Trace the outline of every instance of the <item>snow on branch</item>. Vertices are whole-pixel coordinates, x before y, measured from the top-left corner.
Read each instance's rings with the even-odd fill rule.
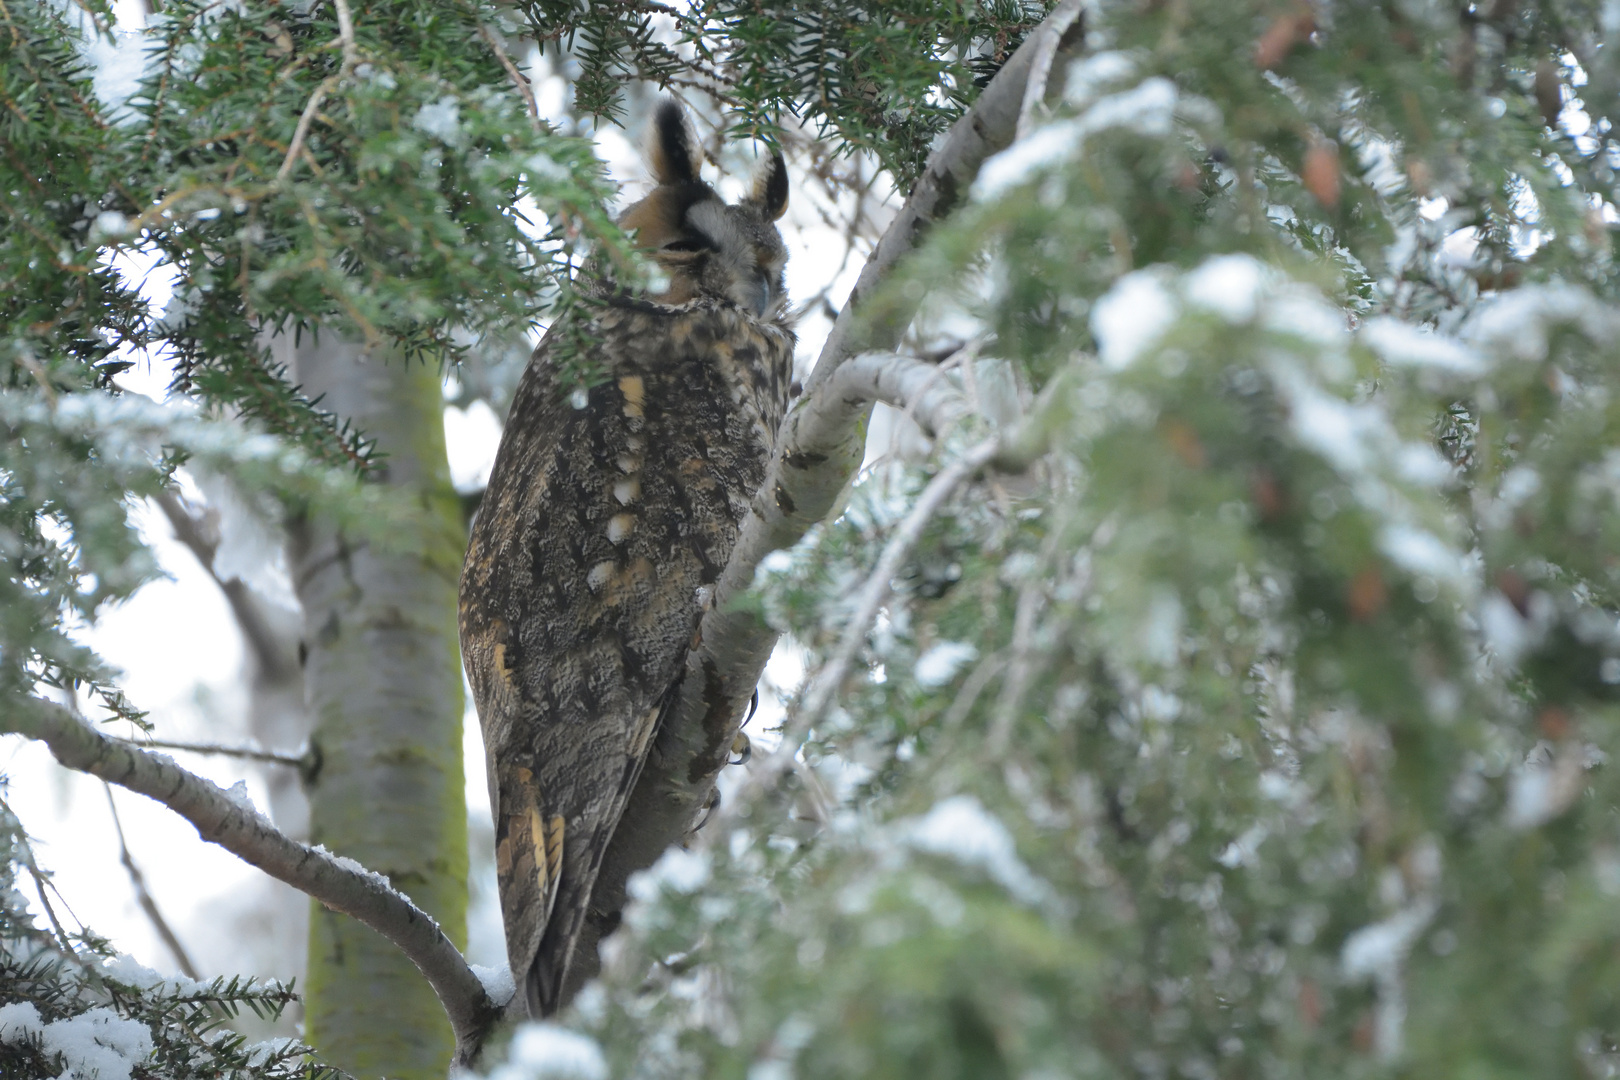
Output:
[[[592,906],[611,917],[587,923],[575,959],[574,987],[595,971],[595,941],[624,903],[627,877],[655,862],[666,848],[685,839],[726,760],[735,730],[777,639],[758,613],[732,603],[752,585],[757,566],[771,552],[791,546],[831,513],[863,457],[866,422],[874,399],[910,408],[925,428],[946,423],[948,409],[923,403],[940,399],[909,358],[892,355],[921,299],[897,298],[875,315],[868,301],[939,221],[965,200],[984,161],[1014,142],[1033,71],[1044,81],[1057,55],[1068,51],[1080,37],[1085,0],[1063,0],[1003,66],[933,152],[923,174],[873,252],[832,329],[797,407],[784,425],[777,448],[727,566],[714,589],[700,625],[700,644],[689,653],[680,704],[661,726],[656,744],[605,855]]]
[[[791,432],[802,452],[815,452],[815,447],[837,447],[874,401],[885,403],[910,415],[929,437],[936,437],[967,412],[962,392],[946,377],[942,366],[909,356],[886,352],[868,352],[841,363],[823,391],[793,413]]]
[[[830,709],[891,590],[893,579],[922,537],[930,521],[963,483],[990,464],[1003,451],[1002,440],[993,436],[970,449],[934,476],[888,541],[875,566],[858,593],[858,599],[839,644],[804,693],[801,704],[785,727],[780,746],[762,765],[752,770],[742,792],[730,803],[739,810],[748,806],[756,795],[793,765],[799,746]],[[715,828],[712,838],[728,834],[723,827]]]
[[[0,732],[13,732],[44,742],[61,764],[147,796],[170,808],[196,827],[200,836],[331,908],[354,917],[400,948],[428,979],[451,1021],[457,1040],[457,1061],[466,1063],[475,1058],[490,1027],[501,1013],[501,1006],[490,999],[481,981],[434,919],[391,886],[385,878],[348,859],[299,843],[283,834],[253,808],[211,782],[181,768],[173,760],[100,733],[64,706],[37,698],[23,698],[0,721]]]

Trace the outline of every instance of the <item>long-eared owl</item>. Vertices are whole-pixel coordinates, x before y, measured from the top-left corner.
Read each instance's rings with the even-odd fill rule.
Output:
[[[581,397],[556,371],[550,352],[556,329],[539,344],[520,381],[472,534],[461,581],[460,626],[462,649],[486,744],[501,902],[512,970],[536,1018],[560,1008],[567,974],[603,857],[663,717],[678,695],[706,592],[726,565],[747,508],[760,485],[788,402],[794,337],[784,311],[784,247],[774,223],[787,207],[785,162],[774,152],[756,175],[750,196],[730,206],[700,177],[702,152],[679,105],[665,100],[653,115],[650,160],[657,186],[619,218],[669,281],[664,291],[642,297],[605,289],[589,329],[604,380]]]

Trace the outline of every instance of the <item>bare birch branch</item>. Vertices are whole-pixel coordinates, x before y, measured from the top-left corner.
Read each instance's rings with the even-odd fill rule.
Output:
[[[155,799],[195,825],[200,836],[334,909],[356,918],[398,947],[427,978],[449,1017],[457,1039],[457,1062],[465,1064],[475,1058],[486,1034],[502,1011],[435,920],[380,876],[348,860],[290,839],[249,806],[240,805],[214,784],[183,769],[169,759],[102,734],[61,705],[34,697],[18,700],[0,721],[0,731],[13,732],[44,742],[61,764]]]
[[[1046,98],[1052,69],[1057,56],[1072,30],[1077,30],[1083,10],[1082,4],[1073,4],[1054,11],[1046,26],[1051,32],[1043,35],[1037,45],[1021,104],[1016,133],[1019,139],[1028,134],[1035,122],[1035,111]]]
[[[359,56],[350,9],[346,0],[333,0],[338,23],[342,50],[342,70],[345,75],[353,71],[359,60]]]
[[[805,406],[806,415],[800,423],[798,436],[804,444],[835,443],[853,417],[877,401],[909,414],[930,438],[936,438],[968,411],[961,391],[943,376],[939,366],[913,357],[887,352],[868,352],[842,363],[823,392]]]

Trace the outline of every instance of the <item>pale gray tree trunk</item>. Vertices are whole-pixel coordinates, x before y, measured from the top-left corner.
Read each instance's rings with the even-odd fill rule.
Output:
[[[305,683],[320,766],[308,786],[311,840],[382,874],[435,917],[458,947],[465,944],[467,839],[462,753],[463,686],[456,628],[456,597],[464,534],[459,505],[450,483],[443,433],[441,383],[435,368],[374,354],[329,335],[282,351],[303,390],[374,438],[386,459],[378,480],[404,493],[423,511],[423,525],[394,546],[368,542],[319,521],[296,522],[291,530],[290,567],[304,614]],[[325,1060],[360,1077],[421,1078],[446,1076],[453,1045],[450,1027],[427,982],[398,949],[352,919],[316,906],[312,911],[306,1002],[306,1034]]]

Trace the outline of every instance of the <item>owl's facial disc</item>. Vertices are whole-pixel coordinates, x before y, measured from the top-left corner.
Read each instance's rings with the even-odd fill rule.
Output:
[[[726,296],[740,307],[759,317],[767,316],[774,304],[779,276],[761,264],[762,244],[768,246],[764,224],[748,208],[728,206],[716,198],[695,203],[688,209],[685,218],[688,234],[695,244],[706,244],[702,266],[694,268],[706,291]]]

